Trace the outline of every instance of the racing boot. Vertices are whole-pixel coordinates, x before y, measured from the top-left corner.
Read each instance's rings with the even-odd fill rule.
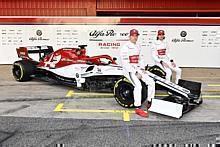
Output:
[[[151,106],[152,102],[150,101],[145,101],[143,104],[143,105],[146,109],[147,111]]]
[[[147,106],[146,104],[147,110],[151,107],[152,102],[151,101],[147,101]]]
[[[148,117],[148,112],[147,112],[140,108],[135,108],[135,113],[140,116],[142,117],[146,117],[144,118]]]

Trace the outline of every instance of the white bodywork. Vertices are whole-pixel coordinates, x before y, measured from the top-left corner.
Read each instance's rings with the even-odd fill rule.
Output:
[[[186,97],[188,97],[188,94],[190,94],[190,90],[189,90],[178,85],[169,81],[169,80],[164,79],[152,73],[147,71],[149,76],[154,79],[157,84],[158,82],[158,84],[168,88]]]
[[[122,68],[119,66],[110,64],[108,65],[97,65],[79,64],[73,64],[71,65],[70,65],[58,68],[40,67],[38,68],[44,69],[53,73],[60,76],[67,78],[75,78],[77,83],[77,87],[81,87],[81,84],[85,82],[85,78],[95,76],[115,76],[122,75]],[[88,68],[91,68],[92,70],[87,71]]]
[[[113,65],[97,65],[77,64],[74,64],[70,65],[59,68],[39,67],[42,69],[48,70],[49,71],[60,76],[62,76],[68,78],[75,78],[77,83],[77,87],[81,87],[81,84],[85,82],[85,78],[93,76],[105,76],[103,75],[110,76],[114,75],[116,76],[120,75],[119,76],[123,75],[123,71],[121,66]],[[148,110],[154,112],[173,117],[178,118],[182,117],[182,113],[183,105],[163,100],[156,99],[152,99],[152,105],[150,109]],[[162,78],[158,76],[147,71],[148,75],[155,80],[155,82],[161,85],[169,88],[187,97],[190,92],[189,90],[182,87]],[[89,67],[93,69],[92,70],[86,71]]]
[[[182,115],[183,105],[175,103],[162,100],[158,99],[152,99],[152,104],[150,108],[149,107],[149,111],[165,115],[177,118],[180,118]]]

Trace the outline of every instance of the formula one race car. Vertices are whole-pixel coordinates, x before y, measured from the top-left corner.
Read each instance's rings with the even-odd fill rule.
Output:
[[[122,67],[115,63],[116,58],[113,58],[108,55],[90,56],[86,55],[86,45],[80,45],[79,48],[62,48],[55,51],[54,52],[52,46],[33,46],[17,48],[17,53],[20,60],[14,62],[12,70],[14,78],[18,81],[22,82],[31,80],[32,78],[36,78],[68,85],[76,87],[82,90],[97,91],[114,91],[114,95],[117,102],[122,106],[127,108],[134,107],[133,102],[134,104],[133,91],[134,87],[129,80],[126,79],[123,75]],[[178,118],[182,116],[182,114],[187,112],[202,103],[202,98],[200,97],[201,91],[201,83],[183,80],[180,80],[178,85],[166,80],[165,79],[165,72],[157,66],[152,66],[154,67],[147,68],[146,72],[148,72],[149,76],[154,79],[158,88],[171,92],[172,94],[166,97],[160,98],[161,99],[156,98],[152,100],[152,105],[149,111],[151,111]],[[147,99],[147,87],[142,81],[142,103]]]
[[[201,92],[201,83],[180,79],[178,84],[173,83],[165,79],[166,74],[160,67],[156,65],[146,69],[146,71],[151,78],[153,78],[156,83],[156,89],[160,89],[167,90],[169,94],[168,96],[157,98],[152,99],[152,104],[149,110],[150,111],[162,114],[173,117],[179,118],[184,114],[188,112],[198,105],[202,104],[203,100],[200,96]],[[127,108],[131,108],[134,107],[134,98],[133,93],[134,87],[132,84],[127,78],[124,77],[117,81],[114,88],[114,95],[117,102],[122,106]],[[142,103],[146,100],[147,96],[147,87],[144,82],[143,83],[140,79],[142,86]]]
[[[16,80],[21,82],[30,80],[33,78],[37,78],[42,79],[48,81],[54,81],[59,83],[77,87],[83,90],[96,90],[112,88],[111,89],[112,92],[115,82],[122,77],[122,68],[115,63],[116,58],[113,58],[108,55],[104,55],[94,56],[91,57],[86,55],[86,45],[80,45],[79,48],[63,48],[53,51],[53,48],[50,46],[35,46],[21,47],[17,48],[17,52],[18,56],[21,60],[14,62],[12,71],[13,75]]]

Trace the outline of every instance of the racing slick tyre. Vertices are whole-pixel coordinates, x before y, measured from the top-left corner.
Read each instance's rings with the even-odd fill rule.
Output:
[[[22,60],[14,62],[12,70],[13,75],[16,81],[22,82],[31,80],[31,75],[33,75],[35,70],[35,66],[29,61],[25,60]]]
[[[134,107],[134,98],[133,94],[134,86],[125,78],[121,78],[123,79],[118,80],[115,85],[114,88],[114,96],[117,102],[122,106],[126,108],[130,108]],[[141,81],[142,87],[142,103],[146,100],[147,96],[147,87],[144,82]]]
[[[199,105],[203,103],[203,99],[201,98],[198,104]]]
[[[149,71],[154,74],[160,77],[165,79],[166,75],[166,72],[158,66],[157,65],[153,65],[155,66],[149,67],[148,71]]]

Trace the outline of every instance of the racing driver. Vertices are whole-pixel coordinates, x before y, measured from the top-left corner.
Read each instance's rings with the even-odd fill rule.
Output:
[[[133,92],[134,96],[134,100],[135,112],[138,115],[142,117],[148,117],[148,112],[143,110],[143,106],[141,107],[142,90],[142,86],[140,80],[142,80],[148,87],[147,107],[148,109],[151,105],[151,101],[153,97],[154,99],[155,93],[155,83],[153,79],[149,77],[147,73],[144,69],[145,67],[143,58],[143,54],[141,54],[141,48],[139,44],[137,44],[138,37],[139,35],[138,30],[134,29],[130,30],[129,42],[126,43],[120,50],[121,59],[123,70],[124,76],[130,80],[134,86],[134,90]]]
[[[169,52],[169,48],[166,41],[165,40],[165,34],[164,30],[158,30],[157,35],[157,39],[153,45],[152,46],[152,55],[156,65],[157,65],[163,69],[166,73],[166,79],[170,81],[171,79],[172,71],[176,72],[176,76],[175,83],[178,84],[178,81],[181,77],[181,70],[176,64],[173,59],[170,58]]]

